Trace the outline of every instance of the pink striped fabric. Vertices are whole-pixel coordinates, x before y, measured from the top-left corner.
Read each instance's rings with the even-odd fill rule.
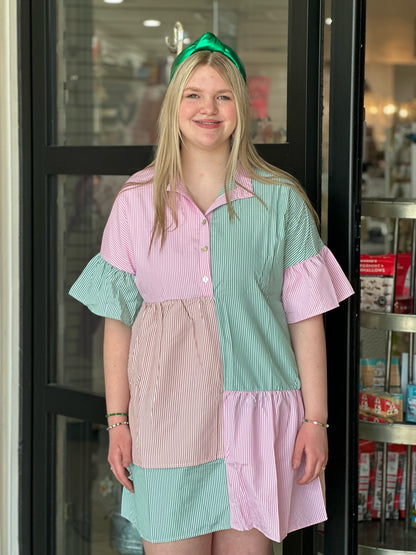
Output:
[[[204,215],[194,203],[183,186],[179,186],[177,204],[178,225],[177,229],[168,210],[167,212],[167,226],[173,233],[168,232],[164,248],[160,250],[158,240],[149,253],[154,214],[152,184],[134,185],[138,180],[143,182],[152,177],[153,169],[147,169],[132,176],[127,183],[133,185],[121,191],[115,201],[111,214],[104,232],[100,254],[104,260],[118,269],[135,274],[137,287],[144,301],[152,303],[184,298],[213,296],[211,266],[210,230],[212,213],[217,207],[226,203],[225,194],[220,195]],[[241,173],[237,173],[237,179],[247,190],[237,187],[230,192],[231,200],[251,197],[253,188],[250,179]],[[175,275],[175,279],[167,280],[166,275]]]
[[[355,293],[337,261],[329,249],[325,245],[318,254],[294,265],[285,270],[282,291],[282,301],[288,323],[294,323],[323,313],[338,307],[340,302]]]
[[[155,468],[167,468],[198,465],[223,457],[223,376],[214,300],[210,298],[202,298],[143,305],[133,326],[129,364],[130,400],[129,417],[133,446],[133,463],[142,467]]]
[[[321,486],[318,479],[307,485],[298,485],[297,481],[303,473],[303,466],[295,472],[291,466],[291,457],[297,432],[303,418],[304,412],[300,390],[275,392],[234,392],[228,391],[224,393],[224,445],[228,490],[230,502],[231,527],[238,530],[247,530],[255,528],[276,541],[280,541],[291,531],[323,521],[327,519]]]

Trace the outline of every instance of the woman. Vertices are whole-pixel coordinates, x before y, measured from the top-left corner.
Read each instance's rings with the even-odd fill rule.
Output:
[[[147,555],[270,554],[271,540],[281,541],[289,532],[327,519],[320,480],[327,461],[327,417],[325,345],[322,313],[335,307],[353,292],[341,269],[319,237],[312,208],[298,182],[260,158],[249,139],[249,103],[244,67],[236,54],[209,32],[180,54],[174,64],[159,123],[159,141],[154,163],[131,177],[116,198],[104,235],[100,254],[93,258],[70,292],[96,313],[105,316],[104,363],[110,442],[108,459],[115,476],[124,485],[123,512],[139,529]]]

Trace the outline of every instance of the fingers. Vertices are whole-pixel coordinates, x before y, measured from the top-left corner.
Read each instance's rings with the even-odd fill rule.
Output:
[[[124,426],[123,429],[115,429],[110,431],[110,441],[108,459],[109,464],[114,476],[127,490],[133,493],[134,489],[133,483],[129,478],[128,466],[132,463],[131,448],[131,439],[130,434]]]
[[[324,471],[326,467],[325,463],[325,459],[320,457],[311,461],[312,457],[307,457],[306,460],[305,470],[303,476],[297,481],[301,485],[307,484],[318,478],[320,474]]]
[[[116,465],[111,467],[111,469],[115,477],[126,489],[132,493],[134,493],[134,488],[133,483],[129,478],[129,473],[127,469],[120,465]]]
[[[302,458],[305,457],[305,469],[302,476],[297,482],[302,485],[310,483],[318,477],[326,467],[328,458],[327,439],[326,430],[302,427],[300,430],[296,439],[292,460],[293,469],[298,469],[301,464]]]
[[[295,446],[292,459],[292,465],[294,469],[298,469],[299,468],[301,463],[304,450],[304,446],[302,442],[300,441],[299,436],[298,437],[295,443]]]

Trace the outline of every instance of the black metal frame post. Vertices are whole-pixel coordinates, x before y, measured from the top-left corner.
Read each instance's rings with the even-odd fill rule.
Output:
[[[332,0],[331,63],[329,151],[328,232],[328,245],[335,254],[357,293],[338,309],[327,315],[329,413],[330,423],[329,434],[330,458],[326,473],[327,477],[327,506],[329,519],[325,531],[325,554],[350,555],[357,552],[358,443],[358,385],[359,351],[359,244],[362,138],[365,7],[365,0]]]
[[[19,142],[22,155],[20,159],[20,183],[15,185],[20,188],[20,216],[21,228],[20,239],[21,279],[20,308],[19,312],[21,352],[19,373],[21,385],[19,399],[21,407],[19,418],[20,445],[19,454],[19,507],[24,509],[19,509],[19,548],[22,553],[31,553],[32,543],[32,519],[33,505],[32,486],[33,482],[32,465],[33,456],[32,439],[32,431],[33,415],[32,411],[33,393],[32,352],[32,270],[33,264],[31,238],[31,234],[25,231],[32,228],[32,171],[33,167],[32,148],[32,102],[31,61],[30,57],[31,45],[31,9],[30,0],[19,0],[18,5],[18,13],[20,22],[19,35],[19,70],[20,80],[19,103],[19,115],[20,131]]]

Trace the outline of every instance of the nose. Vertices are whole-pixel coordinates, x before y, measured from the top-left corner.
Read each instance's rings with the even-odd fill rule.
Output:
[[[208,97],[203,99],[201,107],[201,112],[205,114],[212,114],[217,112],[217,108],[216,103],[214,98],[213,98]]]

